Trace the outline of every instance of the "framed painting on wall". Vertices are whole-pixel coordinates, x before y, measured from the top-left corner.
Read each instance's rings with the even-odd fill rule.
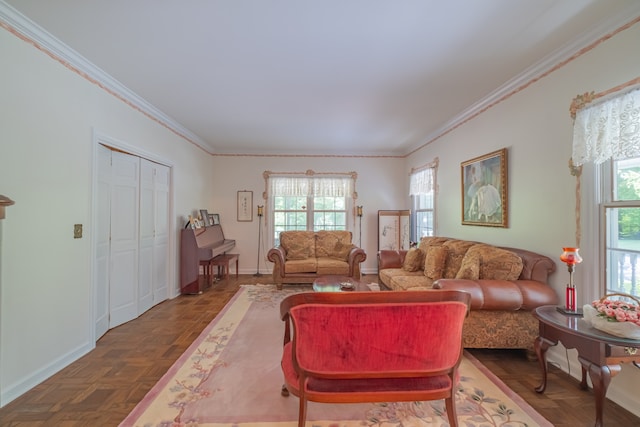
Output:
[[[462,215],[462,225],[473,225],[499,227],[508,227],[507,205],[508,207],[507,188],[507,149],[504,148],[461,163]]]
[[[410,247],[410,210],[378,210],[378,250],[408,250]]]

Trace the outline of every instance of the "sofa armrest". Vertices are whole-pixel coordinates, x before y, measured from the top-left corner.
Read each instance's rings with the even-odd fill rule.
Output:
[[[366,255],[365,251],[361,248],[357,247],[353,247],[350,251],[348,257],[348,263],[351,264],[364,262],[366,259]]]
[[[407,251],[389,250],[380,250],[378,253],[378,270],[381,270],[389,268],[402,268],[404,260]]]
[[[366,260],[366,255],[365,251],[361,248],[354,246],[350,251],[348,256],[348,260],[350,277],[359,278],[361,277],[360,264]]]
[[[435,289],[461,290],[471,294],[471,310],[530,310],[543,305],[552,305],[557,303],[558,299],[556,292],[545,283],[529,280],[519,280],[511,281],[482,279],[478,280],[458,279],[438,279],[431,286]]]
[[[274,263],[273,276],[279,275],[279,277],[285,277],[285,268],[286,252],[284,248],[280,246],[270,249],[267,255],[267,259]]]

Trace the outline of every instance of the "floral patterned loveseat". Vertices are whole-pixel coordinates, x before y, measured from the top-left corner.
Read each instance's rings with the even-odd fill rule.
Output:
[[[380,283],[391,290],[454,289],[471,293],[471,310],[463,331],[463,345],[468,348],[502,348],[525,349],[533,356],[533,343],[538,334],[538,322],[530,312],[538,306],[558,304],[558,295],[547,283],[548,275],[555,271],[556,265],[549,257],[521,249],[500,247],[478,242],[442,237],[427,237],[422,239],[418,247],[405,251],[380,251],[378,255],[378,270]]]
[[[352,233],[348,231],[286,231],[280,233],[280,245],[269,250],[267,256],[268,260],[274,263],[273,270],[273,280],[280,290],[284,283],[311,283],[318,277],[324,275],[337,275],[360,279],[360,264],[366,260],[366,254],[364,250],[355,246],[352,242]]]

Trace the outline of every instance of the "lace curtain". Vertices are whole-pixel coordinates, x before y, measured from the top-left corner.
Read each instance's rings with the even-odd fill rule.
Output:
[[[434,168],[430,167],[411,174],[410,177],[410,191],[409,195],[428,194],[434,191],[434,184],[433,180],[434,176]]]
[[[309,196],[340,197],[352,197],[354,187],[352,178],[342,177],[329,178],[325,177],[269,177],[271,190],[270,194],[273,196],[298,196],[305,197]]]
[[[588,162],[599,164],[611,158],[615,160],[620,159],[640,156],[640,89],[636,89],[625,94],[577,111],[574,124],[574,131],[572,161],[576,167]]]

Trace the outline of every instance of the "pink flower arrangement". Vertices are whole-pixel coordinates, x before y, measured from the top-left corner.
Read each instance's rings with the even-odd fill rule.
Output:
[[[598,312],[597,316],[605,319],[610,322],[630,322],[640,327],[639,306],[624,301],[607,299],[602,300],[597,300],[592,302],[592,305]]]

